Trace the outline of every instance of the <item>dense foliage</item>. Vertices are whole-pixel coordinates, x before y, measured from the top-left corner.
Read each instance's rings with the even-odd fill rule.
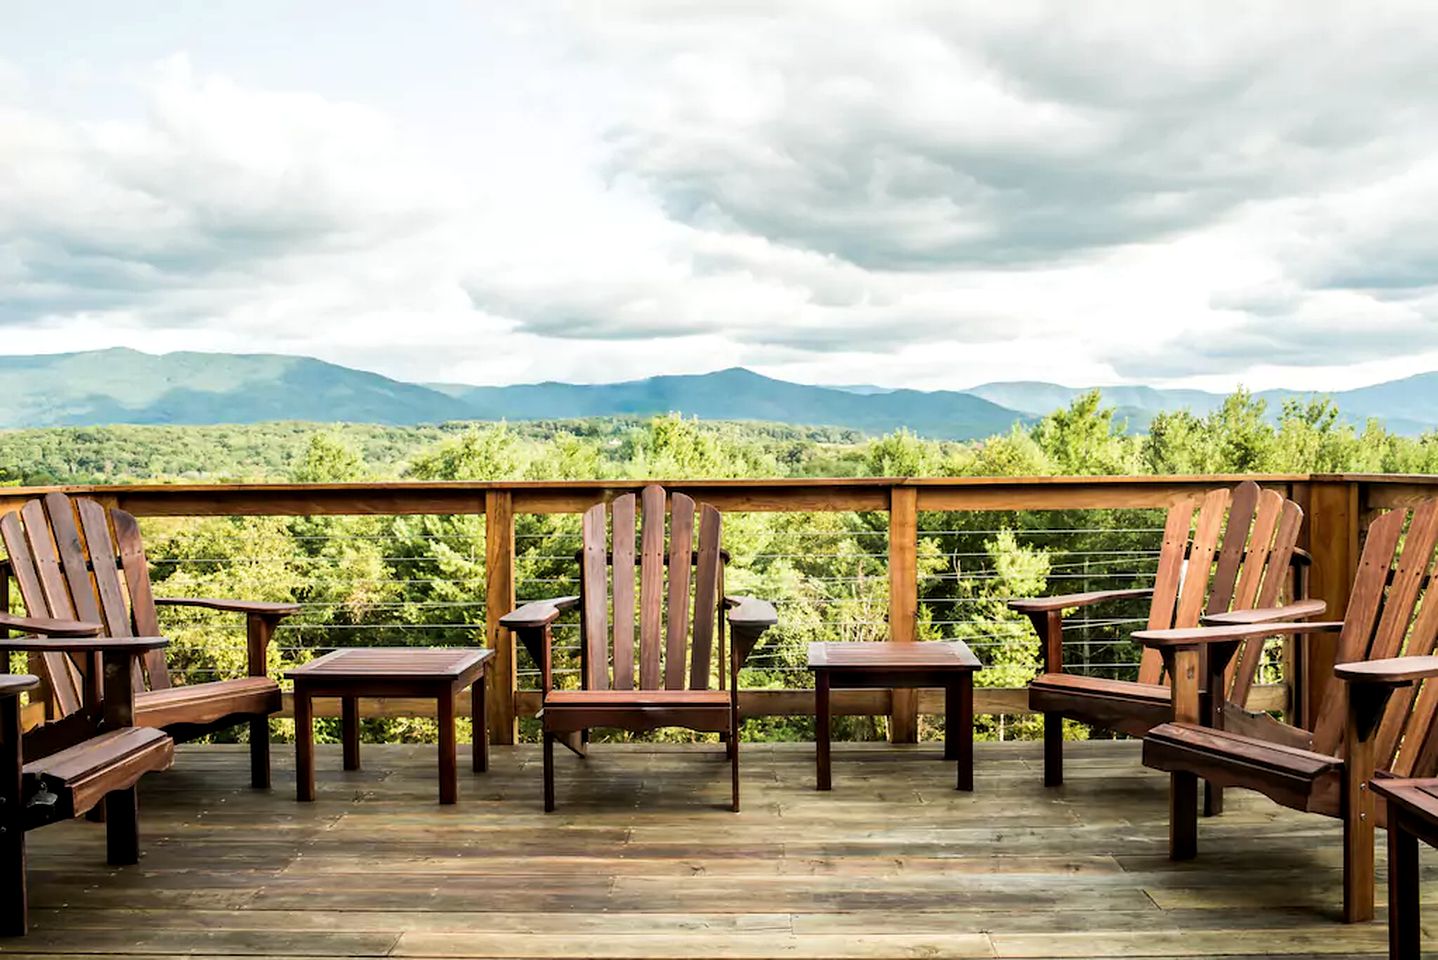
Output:
[[[265,480],[697,478],[701,477],[1082,475],[1267,471],[1438,472],[1438,436],[1400,438],[1373,422],[1356,430],[1327,402],[1290,403],[1274,419],[1252,396],[1239,391],[1211,415],[1160,414],[1145,435],[1130,434],[1095,391],[1026,428],[971,444],[928,440],[903,431],[873,439],[842,430],[804,430],[772,425],[700,422],[673,416],[650,419],[395,427],[282,423],[252,426],[63,428],[0,433],[0,479],[12,484]],[[272,649],[275,670],[338,644],[474,643],[483,619],[484,522],[481,516],[181,519],[145,522],[155,575],[164,593],[299,600],[306,611]],[[1034,671],[1038,647],[1029,627],[1004,608],[1008,596],[1140,583],[1149,575],[1161,517],[1150,511],[1016,513],[921,516],[921,635],[966,638],[989,666],[981,683],[1019,687]],[[805,686],[804,645],[814,639],[876,639],[885,635],[887,521],[883,513],[732,514],[725,518],[731,590],[775,599],[782,625],[752,660],[745,686]],[[524,515],[517,520],[520,599],[573,591],[576,517]],[[165,624],[173,637],[172,662],[189,678],[234,674],[243,662],[243,640],[233,619],[189,613]],[[1130,675],[1138,653],[1123,637],[1128,611],[1107,612],[1074,637],[1076,661],[1113,675]],[[750,721],[752,736],[805,736],[806,722],[778,718]],[[882,718],[860,718],[838,725],[840,735],[880,736]],[[991,718],[981,730],[990,735],[1024,735],[1029,726],[1011,718]],[[423,737],[429,725],[423,721],[386,721],[385,735]],[[560,629],[559,642],[571,654],[578,632],[572,623]],[[521,657],[522,683],[533,684],[532,666]]]

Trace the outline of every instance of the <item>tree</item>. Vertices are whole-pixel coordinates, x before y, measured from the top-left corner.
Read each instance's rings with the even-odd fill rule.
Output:
[[[1078,475],[1106,475],[1138,472],[1140,468],[1137,444],[1125,432],[1126,424],[1116,421],[1114,407],[1103,407],[1101,391],[1091,390],[1074,399],[1068,408],[1058,410],[1041,419],[1032,430],[1032,438],[1056,473]]]

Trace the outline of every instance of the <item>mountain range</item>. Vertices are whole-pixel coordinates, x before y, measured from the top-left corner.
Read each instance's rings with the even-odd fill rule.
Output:
[[[876,434],[906,427],[924,436],[971,440],[992,435],[1066,405],[1085,389],[1040,382],[993,382],[962,391],[923,391],[856,385],[839,387],[806,385],[769,378],[742,368],[604,384],[543,383],[508,386],[409,383],[311,358],[261,354],[172,353],[156,355],[120,348],[63,354],[0,357],[0,428],[112,424],[216,424],[288,420],[410,424],[465,420],[517,420],[644,416],[675,411],[712,420],[770,421],[798,425],[843,427]],[[1380,418],[1391,430],[1411,434],[1438,427],[1438,372],[1331,394],[1349,419]],[[1107,402],[1115,404],[1133,429],[1143,429],[1157,411],[1186,408],[1199,415],[1218,407],[1224,396],[1200,391],[1121,386],[1102,388]],[[1309,395],[1300,391],[1273,390],[1260,393],[1276,411],[1284,400]]]

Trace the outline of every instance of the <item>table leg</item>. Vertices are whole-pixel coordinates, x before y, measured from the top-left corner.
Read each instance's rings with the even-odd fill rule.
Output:
[[[478,772],[486,772],[488,765],[488,737],[486,703],[486,679],[482,675],[473,684],[471,688],[473,737],[472,754],[473,771]]]
[[[1418,858],[1418,841],[1415,835],[1406,828],[1401,816],[1395,815],[1394,803],[1389,805],[1388,841],[1389,856],[1388,873],[1390,957],[1419,957],[1421,952],[1421,934],[1419,904],[1420,880]]]
[[[447,688],[438,698],[437,710],[439,749],[439,803],[444,804],[453,804],[457,802],[458,789],[456,736],[455,729],[455,697],[452,689]]]
[[[820,791],[831,791],[831,764],[830,745],[831,736],[830,723],[830,678],[828,670],[815,671],[816,745],[817,780],[816,789]]]
[[[297,682],[294,693],[294,707],[296,758],[296,788],[298,801],[305,802],[315,801],[315,766],[312,699],[308,691]]]
[[[342,720],[343,769],[347,771],[360,770],[359,747],[359,721],[358,698],[353,696],[341,697]]]
[[[956,790],[973,791],[973,673],[966,673],[955,683],[951,683],[946,689],[946,711],[945,740],[946,756],[957,760],[957,775]]]

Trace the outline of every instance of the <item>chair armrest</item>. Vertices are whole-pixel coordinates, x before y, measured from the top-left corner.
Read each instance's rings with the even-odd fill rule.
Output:
[[[1283,622],[1139,631],[1132,635],[1133,639],[1148,647],[1160,649],[1168,647],[1196,647],[1212,643],[1234,642],[1252,638],[1335,631],[1340,630],[1344,624],[1340,621],[1317,621],[1313,622]]]
[[[1420,679],[1438,676],[1438,656],[1429,655],[1425,656],[1405,656],[1375,660],[1359,661],[1337,664],[1334,669],[1335,676],[1350,683],[1380,684],[1395,687],[1408,686]]]
[[[1138,598],[1152,596],[1152,588],[1137,588],[1118,590],[1096,591],[1038,598],[1015,599],[1008,602],[1008,607],[1016,612],[1032,615],[1083,607],[1111,600]]]
[[[81,621],[61,620],[48,618],[15,616],[6,612],[0,612],[0,629],[9,629],[55,637],[92,637],[104,632],[103,624]]]
[[[731,641],[731,659],[730,663],[732,696],[738,698],[738,674],[768,629],[778,623],[776,610],[770,602],[755,598],[725,596],[722,603],[728,608],[727,619],[730,627]]]
[[[1326,602],[1320,599],[1307,599],[1278,607],[1241,610],[1202,616],[1201,623],[1206,626],[1220,626],[1258,624],[1268,622],[1292,621],[1323,614],[1326,609]]]
[[[21,674],[11,675],[0,675],[0,698],[15,697],[22,693],[36,689],[40,683],[40,679],[36,676]]]
[[[776,625],[778,621],[776,610],[770,602],[750,597],[726,597],[723,602],[729,608],[728,621],[731,627],[747,629],[763,629]]]
[[[501,625],[510,630],[536,629],[551,625],[562,613],[577,607],[580,599],[576,595],[530,602],[503,616],[500,621]]]
[[[287,603],[216,598],[162,598],[158,597],[153,600],[156,605],[198,607],[220,611],[241,613],[272,617],[284,617],[298,613],[302,607],[296,603]]]
[[[539,668],[541,675],[541,689],[547,695],[552,688],[552,676],[551,625],[561,614],[578,606],[580,598],[576,596],[566,596],[530,602],[503,616],[500,621],[501,625],[513,632]]]
[[[170,641],[163,637],[85,637],[69,638],[28,636],[0,639],[0,649],[19,651],[80,653],[98,653],[110,651],[120,651],[138,654],[165,647]]]

